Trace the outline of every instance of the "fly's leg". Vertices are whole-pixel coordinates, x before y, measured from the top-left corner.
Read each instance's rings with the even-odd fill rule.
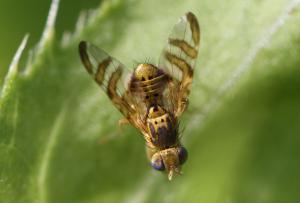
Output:
[[[112,140],[116,139],[114,138],[118,138],[122,136],[123,136],[122,130],[122,126],[130,124],[130,122],[127,118],[123,118],[118,121],[118,125],[117,132],[113,132],[112,134],[104,136],[101,137],[98,142],[100,144],[105,144]]]
[[[98,139],[98,144],[106,144],[111,141],[118,137],[119,137],[119,133],[114,132],[108,135],[102,136]]]
[[[130,124],[130,122],[127,118],[123,118],[119,120],[118,123],[119,127],[121,127],[125,125]]]
[[[146,145],[145,150],[146,148],[146,154],[149,161],[151,162],[152,156],[158,151],[153,148]]]

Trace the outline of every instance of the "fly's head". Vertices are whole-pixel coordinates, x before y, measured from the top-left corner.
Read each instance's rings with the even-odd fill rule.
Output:
[[[161,171],[166,171],[168,175],[168,179],[171,181],[175,174],[176,175],[181,175],[181,165],[183,165],[187,159],[188,155],[187,150],[182,146],[178,146],[159,151],[153,154],[151,160],[151,164],[154,169]]]

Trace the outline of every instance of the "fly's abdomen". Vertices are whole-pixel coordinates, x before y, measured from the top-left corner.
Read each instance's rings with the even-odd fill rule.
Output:
[[[130,84],[130,91],[137,96],[140,97],[142,102],[146,104],[147,108],[150,108],[151,106],[158,105],[163,105],[162,96],[164,90],[168,81],[167,78],[168,78],[166,74],[153,65],[149,64],[140,64],[135,70],[132,78]]]

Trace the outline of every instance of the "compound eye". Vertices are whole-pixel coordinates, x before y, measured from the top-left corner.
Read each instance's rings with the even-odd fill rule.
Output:
[[[178,149],[178,153],[179,161],[181,165],[185,163],[188,157],[188,153],[186,149],[183,147],[179,147]]]
[[[155,156],[154,154],[151,160],[151,166],[156,170],[160,171],[164,171],[165,169],[165,167],[162,159],[160,155],[159,154],[155,154]]]

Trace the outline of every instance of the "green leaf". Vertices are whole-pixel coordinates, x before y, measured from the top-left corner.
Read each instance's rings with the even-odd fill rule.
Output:
[[[113,1],[106,1],[91,15],[81,16],[75,34],[65,35],[63,42],[55,38],[53,26],[57,1],[53,1],[51,14],[41,41],[34,51],[34,57],[22,71],[18,67],[16,58],[6,78],[0,97],[0,202],[90,202],[238,202],[299,202],[300,198],[298,191],[300,184],[299,168],[300,94],[300,57],[300,23],[299,0],[255,1],[220,0],[164,1]],[[156,63],[170,31],[177,19],[187,11],[193,11],[201,22],[202,42],[190,100],[190,107],[180,122],[185,129],[183,140],[189,151],[189,159],[183,168],[183,175],[170,183],[165,175],[154,171],[150,168],[144,152],[144,142],[139,132],[132,127],[117,128],[117,121],[121,116],[98,86],[91,80],[80,62],[77,47],[80,40],[88,40],[106,50],[130,68],[134,68],[133,60],[142,61],[150,58],[152,62]],[[108,139],[107,143],[100,143],[104,139]]]

